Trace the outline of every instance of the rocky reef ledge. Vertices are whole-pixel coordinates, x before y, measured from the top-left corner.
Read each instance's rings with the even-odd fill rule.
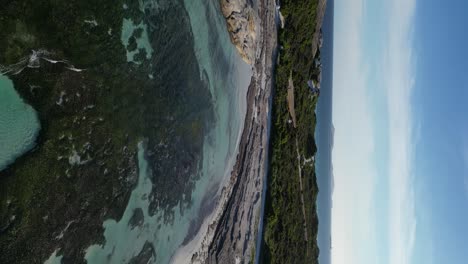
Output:
[[[252,65],[255,59],[256,37],[256,22],[255,13],[251,1],[245,0],[220,0],[221,9],[226,21],[228,31],[232,42],[245,62]]]

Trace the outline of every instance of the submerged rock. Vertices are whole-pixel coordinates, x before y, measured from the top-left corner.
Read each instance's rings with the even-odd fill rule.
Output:
[[[129,221],[128,225],[133,229],[134,228],[138,226],[141,226],[144,222],[144,216],[143,212],[141,208],[136,208],[133,212],[133,214]]]
[[[154,248],[152,244],[148,242],[146,242],[140,253],[136,256],[132,258],[129,262],[129,264],[143,264],[152,263],[156,258],[156,253]]]

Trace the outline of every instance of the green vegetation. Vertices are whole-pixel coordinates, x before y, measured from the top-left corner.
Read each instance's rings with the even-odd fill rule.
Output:
[[[279,54],[280,62],[276,70],[276,83],[273,103],[271,143],[270,147],[271,155],[270,172],[268,176],[268,189],[265,212],[265,218],[264,243],[262,253],[263,263],[317,263],[319,251],[316,240],[318,229],[318,220],[316,212],[316,199],[318,191],[316,180],[314,162],[309,159],[315,155],[316,149],[314,133],[316,123],[315,108],[318,97],[312,94],[306,83],[309,79],[317,80],[320,71],[313,64],[314,58],[312,52],[312,37],[316,21],[316,14],[317,0],[282,0],[281,5],[281,12],[285,19],[285,27],[279,31],[279,43],[282,47]],[[291,75],[295,88],[295,109],[298,127],[294,128],[288,111],[287,94],[288,80]],[[299,163],[301,168],[303,191],[301,192],[299,177]],[[303,195],[305,211],[305,222],[301,197]],[[300,156],[298,162],[298,151]]]

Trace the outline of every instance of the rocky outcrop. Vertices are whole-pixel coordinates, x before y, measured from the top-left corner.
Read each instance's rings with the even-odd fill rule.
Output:
[[[257,20],[251,1],[245,0],[220,0],[221,8],[223,14],[226,20],[227,28],[232,42],[245,62],[252,65],[255,59],[256,29],[256,20]]]
[[[312,45],[313,53],[312,52],[313,57],[315,57],[317,50],[320,49],[321,45],[321,40],[322,36],[321,31],[323,19],[325,15],[327,1],[325,0],[319,0],[318,3],[317,9],[316,24],[313,35]]]

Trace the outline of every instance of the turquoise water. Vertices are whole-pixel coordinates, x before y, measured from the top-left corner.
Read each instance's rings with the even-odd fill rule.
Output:
[[[57,256],[57,252],[59,250],[55,250],[50,257],[43,263],[46,264],[60,264],[62,260],[63,257],[61,256]]]
[[[24,102],[14,88],[12,81],[8,78],[6,76],[0,75],[0,170],[4,169],[20,156],[33,148],[40,128],[40,123],[35,110]]]
[[[147,25],[142,22],[136,24],[130,19],[123,19],[121,37],[122,44],[124,45],[127,50],[127,62],[133,62],[139,64],[139,61],[135,61],[135,55],[139,53],[141,49],[145,50],[147,59],[151,58],[153,50],[149,41],[147,29]],[[138,38],[136,38],[136,42],[137,46],[135,50],[129,51],[128,47],[130,44],[130,39],[134,33],[138,29],[142,30],[141,36]]]
[[[148,168],[148,164],[144,157],[145,151],[144,144],[140,142],[138,145],[139,181],[132,193],[125,211],[119,222],[113,219],[105,221],[103,225],[105,229],[104,236],[107,239],[105,245],[93,245],[87,249],[85,257],[88,263],[126,263],[142,249],[146,241],[152,241],[156,240],[157,228],[156,224],[160,215],[150,216],[147,210],[142,210],[145,224],[140,227],[132,227],[129,223],[135,210],[139,208],[145,209],[149,208],[149,202],[148,198],[152,189],[152,184]]]

